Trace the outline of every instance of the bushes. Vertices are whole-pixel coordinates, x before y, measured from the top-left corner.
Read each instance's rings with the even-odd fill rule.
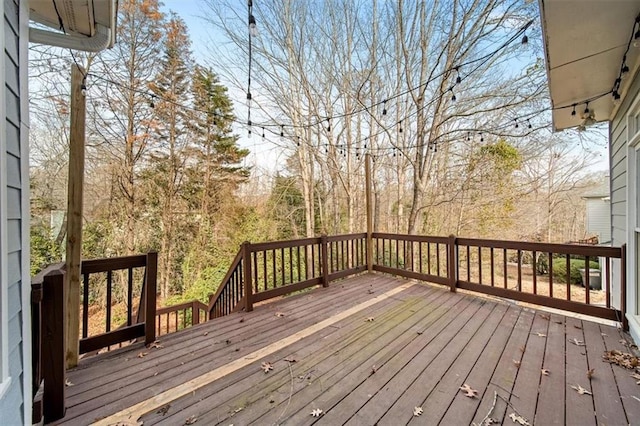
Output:
[[[585,260],[575,259],[570,259],[570,284],[581,284],[582,280],[581,276],[580,269],[585,269]],[[566,270],[566,260],[563,261],[558,259],[554,259],[553,268],[553,281],[559,283],[567,283]],[[589,261],[589,270],[599,270],[599,263],[595,261]]]

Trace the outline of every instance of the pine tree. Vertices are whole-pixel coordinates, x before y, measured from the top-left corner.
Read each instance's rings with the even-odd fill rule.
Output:
[[[160,211],[158,213],[161,233],[159,276],[161,294],[164,299],[173,291],[181,292],[182,286],[178,276],[178,259],[182,251],[177,236],[182,224],[177,216],[178,212],[183,210],[180,195],[183,186],[186,151],[188,143],[187,132],[190,119],[190,110],[183,107],[188,101],[191,73],[190,66],[192,62],[190,47],[191,44],[184,21],[173,13],[167,23],[163,41],[163,53],[159,61],[160,69],[154,81],[148,86],[155,96],[156,143],[152,151],[152,162],[148,166],[154,171],[150,175]]]

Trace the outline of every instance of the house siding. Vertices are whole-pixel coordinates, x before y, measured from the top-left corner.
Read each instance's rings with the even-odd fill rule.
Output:
[[[596,234],[600,244],[611,244],[610,206],[610,201],[599,198],[591,198],[586,200],[587,220],[587,230],[589,234]]]
[[[22,157],[24,150],[21,144],[21,88],[19,28],[20,16],[20,6],[18,0],[3,0],[4,54],[3,62],[5,83],[4,88],[5,117],[0,117],[5,123],[5,140],[4,151],[0,154],[6,157],[6,169],[0,172],[5,174],[5,187],[0,189],[6,192],[6,205],[0,206],[4,213],[6,236],[6,249],[7,281],[0,284],[6,287],[8,326],[8,361],[11,380],[10,386],[0,400],[0,410],[3,424],[23,424],[26,420],[24,416],[24,377],[23,352],[25,348],[23,344],[23,285],[29,285],[23,282],[23,262],[27,245],[23,243],[27,236],[23,235],[25,215],[23,211],[23,198],[28,193],[22,178],[24,161]]]

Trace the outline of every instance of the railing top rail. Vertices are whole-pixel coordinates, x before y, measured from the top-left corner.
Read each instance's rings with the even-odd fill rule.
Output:
[[[143,254],[144,255],[135,255],[122,257],[97,259],[83,260],[81,264],[81,273],[95,273],[104,272],[112,270],[119,270],[146,266],[147,260],[147,255]]]
[[[366,238],[367,233],[353,233],[351,234],[344,234],[328,236],[326,238],[328,242],[345,241],[356,239]]]
[[[501,240],[480,239],[464,238],[456,238],[457,245],[462,245],[476,247],[482,247],[521,250],[543,252],[547,252],[572,255],[580,255],[594,257],[600,256],[605,257],[620,258],[622,253],[620,247],[595,246],[589,245],[546,243],[513,241]]]
[[[240,249],[233,260],[224,278],[218,288],[215,294],[210,298],[210,302],[207,308],[209,311],[212,309],[215,302],[218,298],[220,294],[224,291],[226,284],[237,269],[242,259],[242,249]]]
[[[298,239],[293,240],[275,241],[271,242],[251,243],[250,246],[252,252],[262,251],[283,248],[303,246],[307,245],[316,244],[320,243],[321,240],[320,237],[314,237],[310,238]]]
[[[372,235],[373,238],[392,239],[421,242],[438,243],[449,243],[449,237],[435,236],[413,235],[406,234],[402,234],[384,233],[374,232]]]
[[[185,302],[183,303],[169,306],[160,308],[159,307],[156,311],[156,315],[161,315],[173,312],[190,308],[193,306],[193,302]]]
[[[52,272],[57,271],[65,271],[65,265],[64,261],[59,263],[51,264],[42,270],[37,274],[31,278],[32,285],[42,284],[45,276]]]

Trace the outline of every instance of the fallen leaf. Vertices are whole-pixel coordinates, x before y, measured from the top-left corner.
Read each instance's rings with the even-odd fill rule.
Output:
[[[226,339],[225,341],[225,345],[226,344],[228,345],[232,343],[230,339]]]
[[[587,372],[587,378],[590,380],[594,377],[595,369],[589,369]]]
[[[184,424],[187,425],[191,425],[197,422],[198,418],[194,415],[192,415],[185,420]]]
[[[376,292],[370,289],[368,290],[368,294],[373,294]]]
[[[640,365],[640,359],[630,353],[625,353],[615,350],[607,351],[603,354],[604,361],[621,366],[628,369],[634,369]]]
[[[374,321],[374,317],[367,317],[366,320],[368,322],[372,322]]]
[[[239,323],[243,323],[245,321],[244,318],[241,318],[239,321]]]
[[[277,317],[284,317],[286,316],[285,313],[280,312],[276,312],[275,315]]]
[[[147,352],[142,352],[138,353],[137,357],[140,358],[146,357],[145,356],[149,353]]]
[[[472,398],[476,397],[478,395],[478,391],[473,389],[466,383],[461,387],[458,389],[463,390],[461,391],[465,392],[465,396]]]
[[[572,385],[571,388],[575,390],[581,395],[587,394],[588,395],[592,395],[592,393],[586,389],[579,385],[575,386]]]
[[[234,413],[238,413],[243,410],[243,407],[239,407],[235,409],[234,412]]]
[[[153,348],[159,349],[164,347],[161,345],[159,340],[157,340],[146,346],[150,349],[155,349]]]
[[[292,356],[289,356],[285,358],[284,361],[291,363],[293,363],[297,362],[297,359]]]
[[[586,346],[584,342],[585,341],[579,340],[576,338],[574,338],[569,340],[570,342],[577,346]]]
[[[171,405],[170,404],[166,404],[156,411],[156,413],[160,414],[163,416],[165,416],[169,410]]]
[[[520,346],[519,349],[523,354],[525,352],[526,348],[525,346]]]
[[[207,336],[208,335],[208,331],[205,331],[203,334],[203,336]]]
[[[562,321],[554,321],[555,324],[562,324]]]
[[[636,382],[637,385],[640,385],[640,374],[634,373],[630,375],[632,376],[631,377],[639,381]]]
[[[65,386],[67,387],[74,386],[74,385],[69,379],[65,379]]]
[[[544,368],[541,369],[541,374],[545,376],[549,376],[550,374],[549,370]]]
[[[536,333],[532,333],[539,337],[544,337],[548,336],[544,333],[538,332],[534,332]]]
[[[372,375],[376,373],[377,372],[377,368],[374,364],[371,369],[370,375]]]
[[[619,342],[622,346],[626,347],[628,346],[628,342],[624,339],[620,339]]]
[[[606,333],[601,333],[601,335],[605,337],[608,336]]]
[[[574,326],[574,328],[581,330],[582,330],[582,327],[578,325],[574,325],[576,324],[572,325]]]
[[[316,408],[309,414],[313,417],[319,417],[323,414],[323,410],[318,408]]]
[[[545,314],[541,314],[540,317],[545,320],[550,320],[550,315]]]
[[[498,424],[499,422],[497,419],[489,417],[485,418],[478,426],[489,426],[493,424]]]
[[[413,414],[413,416],[419,416],[424,413],[422,407],[414,407]]]
[[[512,360],[514,364],[518,369],[521,365],[521,361],[519,361],[514,359]]]
[[[273,369],[272,365],[268,362],[263,362],[261,365],[261,369],[263,370],[265,374],[272,370],[274,370]]]
[[[524,417],[514,414],[516,413],[511,413],[509,416],[509,417],[513,422],[514,423],[519,424],[523,426],[530,426],[530,424]]]

